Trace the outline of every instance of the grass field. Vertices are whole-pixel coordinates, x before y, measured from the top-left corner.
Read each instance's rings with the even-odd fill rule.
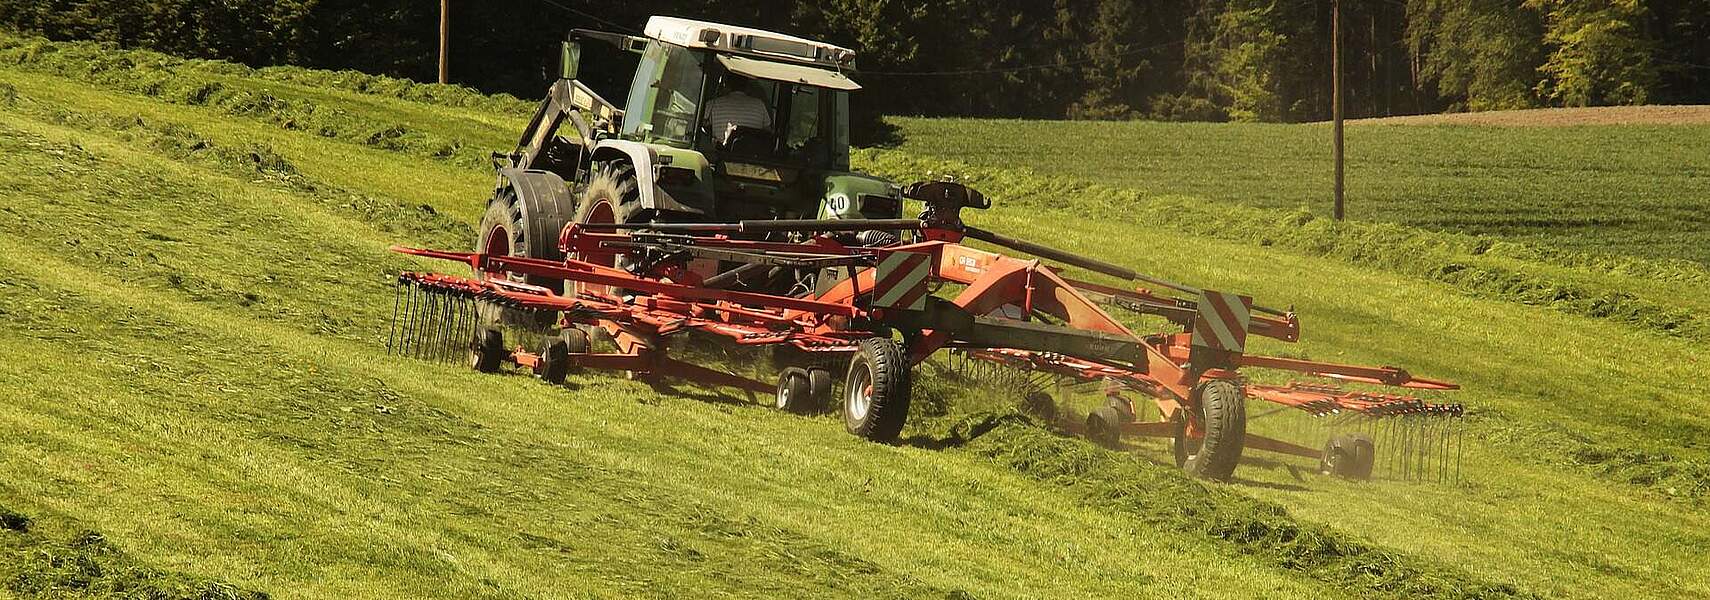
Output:
[[[526,104],[296,69],[264,72],[0,37],[0,316],[0,388],[10,397],[0,416],[0,595],[235,597],[258,591],[277,597],[1119,597],[1690,597],[1710,594],[1709,453],[1702,320],[1706,284],[1689,265],[1583,258],[1405,228],[1305,227],[1328,232],[1328,248],[1289,235],[1286,211],[1238,210],[1211,226],[1186,190],[1120,196],[1042,163],[999,165],[917,148],[926,122],[906,121],[903,150],[861,152],[862,168],[899,177],[955,170],[999,202],[976,222],[1170,277],[1300,306],[1307,343],[1268,349],[1313,358],[1398,365],[1467,384],[1455,398],[1473,406],[1462,483],[1344,482],[1300,473],[1306,462],[1249,464],[1235,483],[1209,485],[1179,477],[1156,442],[1113,453],[1055,434],[989,400],[956,396],[942,414],[917,414],[907,445],[879,446],[853,440],[834,419],[783,416],[743,397],[687,387],[665,391],[610,376],[581,375],[561,389],[521,376],[487,376],[385,355],[392,272],[429,266],[384,251],[392,242],[462,248],[492,183],[480,157],[514,141]],[[963,148],[998,132],[953,123]]]
[[[1699,124],[1589,125],[1550,127],[1354,124],[1346,130],[1347,215],[1353,219],[1393,222],[1435,230],[1481,235],[1575,252],[1710,263],[1710,124]],[[984,168],[1028,167],[1037,171],[1161,195],[1181,195],[1253,206],[1286,209],[1306,207],[1319,216],[1330,214],[1332,178],[1329,125],[1036,122],[992,120],[895,119],[906,141],[899,148],[908,153],[959,160]]]

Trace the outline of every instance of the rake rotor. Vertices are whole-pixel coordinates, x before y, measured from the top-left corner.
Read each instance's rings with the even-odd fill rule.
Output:
[[[568,225],[559,240],[565,260],[399,248],[405,254],[462,262],[483,276],[474,279],[435,274],[401,273],[391,349],[398,354],[448,361],[465,348],[478,370],[509,362],[560,382],[566,366],[625,370],[638,377],[672,377],[778,395],[778,407],[804,413],[841,397],[848,431],[875,441],[893,441],[906,415],[912,368],[941,349],[950,350],[949,367],[955,375],[993,393],[1055,408],[1046,391],[1106,384],[1106,403],[1087,418],[1086,435],[1114,447],[1124,435],[1172,438],[1179,463],[1196,476],[1228,478],[1245,448],[1319,459],[1324,471],[1362,480],[1380,468],[1400,479],[1445,478],[1458,463],[1460,405],[1306,382],[1277,385],[1251,383],[1241,369],[1281,370],[1342,383],[1434,391],[1458,390],[1454,384],[1418,377],[1402,369],[1339,364],[1254,354],[1246,346],[1250,335],[1297,342],[1301,328],[1294,312],[1260,306],[1249,296],[1194,287],[1138,273],[1123,267],[964,225],[958,210],[989,205],[978,193],[949,181],[913,185],[905,195],[928,204],[920,219],[755,220],[732,223],[589,223]],[[733,348],[772,347],[780,372],[775,385],[671,358],[672,334],[693,331]],[[1246,430],[1248,398],[1270,403],[1333,433],[1321,449]],[[1068,279],[1054,266],[963,246],[964,236],[1120,279],[1169,290],[1115,287]],[[1180,330],[1138,334],[1104,307],[1165,319]],[[485,312],[491,308],[521,324],[521,345],[506,346]],[[851,245],[835,232],[876,232],[875,245]],[[600,332],[617,351],[594,352],[584,331]],[[1141,422],[1142,406],[1127,395],[1151,399],[1159,421]],[[510,281],[561,281],[571,293]],[[695,263],[719,265],[712,273],[696,272]],[[794,282],[787,290],[765,287],[774,281]],[[934,296],[950,282],[955,297]],[[841,393],[832,387],[846,373]]]

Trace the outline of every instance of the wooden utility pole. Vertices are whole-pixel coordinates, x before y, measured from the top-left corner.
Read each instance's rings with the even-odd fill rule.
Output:
[[[438,70],[438,83],[443,84],[449,83],[448,60],[449,16],[449,0],[440,0],[439,37]]]
[[[1341,68],[1340,0],[1332,0],[1333,7],[1332,16],[1333,112],[1334,208],[1333,217],[1340,222],[1344,217],[1344,142],[1342,66]]]

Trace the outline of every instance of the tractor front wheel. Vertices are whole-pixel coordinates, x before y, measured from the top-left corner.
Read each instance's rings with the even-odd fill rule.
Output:
[[[633,167],[623,161],[596,163],[589,183],[582,190],[574,220],[579,223],[612,224],[643,222],[651,218],[642,206]],[[622,253],[614,256],[575,255],[571,258],[615,268],[628,268],[631,259]],[[580,283],[570,283],[572,293],[587,291],[610,295],[621,295],[623,290],[614,287]]]
[[[557,261],[562,259],[556,235],[572,209],[551,198],[529,200],[521,197],[515,189],[507,186],[499,190],[489,202],[479,224],[475,251],[489,255],[532,258]],[[481,322],[487,325],[502,325],[535,328],[550,326],[552,315],[507,309],[487,301],[477,301],[477,312]],[[503,279],[545,287],[562,292],[562,281],[554,279],[497,271],[477,271],[476,276],[480,280]]]
[[[1197,438],[1190,438],[1187,433],[1188,419],[1178,417],[1174,447],[1177,463],[1190,475],[1210,479],[1223,480],[1231,477],[1240,459],[1244,444],[1246,421],[1245,398],[1242,389],[1231,381],[1212,380],[1201,384],[1195,391],[1196,401],[1187,409],[1193,411],[1202,435]]]
[[[910,364],[900,345],[891,339],[881,338],[868,338],[860,342],[858,352],[852,357],[844,387],[844,415],[846,428],[849,433],[873,441],[888,443],[896,440],[906,420],[910,399]]]

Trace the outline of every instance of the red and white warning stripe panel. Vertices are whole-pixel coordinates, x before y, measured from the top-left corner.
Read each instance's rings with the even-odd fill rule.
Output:
[[[1198,313],[1194,319],[1192,345],[1243,353],[1251,320],[1252,297],[1203,289],[1198,300]]]
[[[873,306],[913,310],[924,310],[925,306],[931,269],[930,254],[914,252],[899,251],[888,254],[882,258],[876,268]]]

